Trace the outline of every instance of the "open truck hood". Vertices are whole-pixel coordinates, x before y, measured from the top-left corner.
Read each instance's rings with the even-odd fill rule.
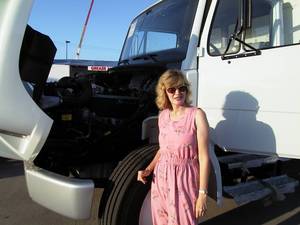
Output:
[[[50,67],[49,63],[51,59],[46,59],[46,56],[40,57],[33,46],[33,42],[50,43],[47,36],[41,34],[29,28],[26,29],[28,20],[32,6],[32,1],[1,0],[0,5],[0,100],[0,156],[3,157],[27,161],[35,158],[41,149],[49,133],[53,121],[42,111],[36,103],[39,96],[35,94],[34,99],[30,96],[24,87],[23,81],[33,82],[37,84],[35,88],[40,85],[45,78],[45,74]],[[23,49],[22,44],[25,31],[29,34],[28,42]],[[54,57],[56,50],[54,44],[51,49],[50,57]],[[31,78],[43,76],[38,82]],[[30,58],[31,55],[37,54],[36,60]],[[43,51],[46,49],[39,49]]]

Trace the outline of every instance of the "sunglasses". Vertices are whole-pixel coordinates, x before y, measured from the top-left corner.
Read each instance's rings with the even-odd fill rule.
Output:
[[[187,87],[185,86],[181,86],[179,87],[175,88],[177,87],[171,87],[166,89],[166,91],[170,94],[174,94],[176,91],[177,89],[180,93],[187,92]]]

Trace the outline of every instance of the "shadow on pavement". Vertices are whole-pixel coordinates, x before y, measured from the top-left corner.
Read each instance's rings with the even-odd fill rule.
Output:
[[[23,163],[22,161],[14,160],[10,159],[0,158],[0,179],[24,175],[24,170]]]

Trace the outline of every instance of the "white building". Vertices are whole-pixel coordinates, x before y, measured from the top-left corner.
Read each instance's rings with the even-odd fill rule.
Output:
[[[48,80],[58,80],[63,77],[68,76],[75,76],[79,74],[95,72],[96,71],[106,71],[110,68],[117,65],[117,61],[108,61],[86,60],[70,60],[56,59],[58,60],[54,60],[54,61],[49,74]]]

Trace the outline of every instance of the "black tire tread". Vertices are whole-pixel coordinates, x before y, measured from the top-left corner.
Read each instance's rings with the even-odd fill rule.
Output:
[[[110,192],[105,209],[104,214],[100,220],[100,225],[117,225],[117,220],[120,207],[125,194],[128,187],[132,181],[133,177],[137,175],[137,170],[142,169],[142,167],[149,163],[153,157],[154,153],[158,150],[158,145],[148,145],[133,151],[124,158],[115,169],[111,175],[110,180],[113,185],[111,188]]]

